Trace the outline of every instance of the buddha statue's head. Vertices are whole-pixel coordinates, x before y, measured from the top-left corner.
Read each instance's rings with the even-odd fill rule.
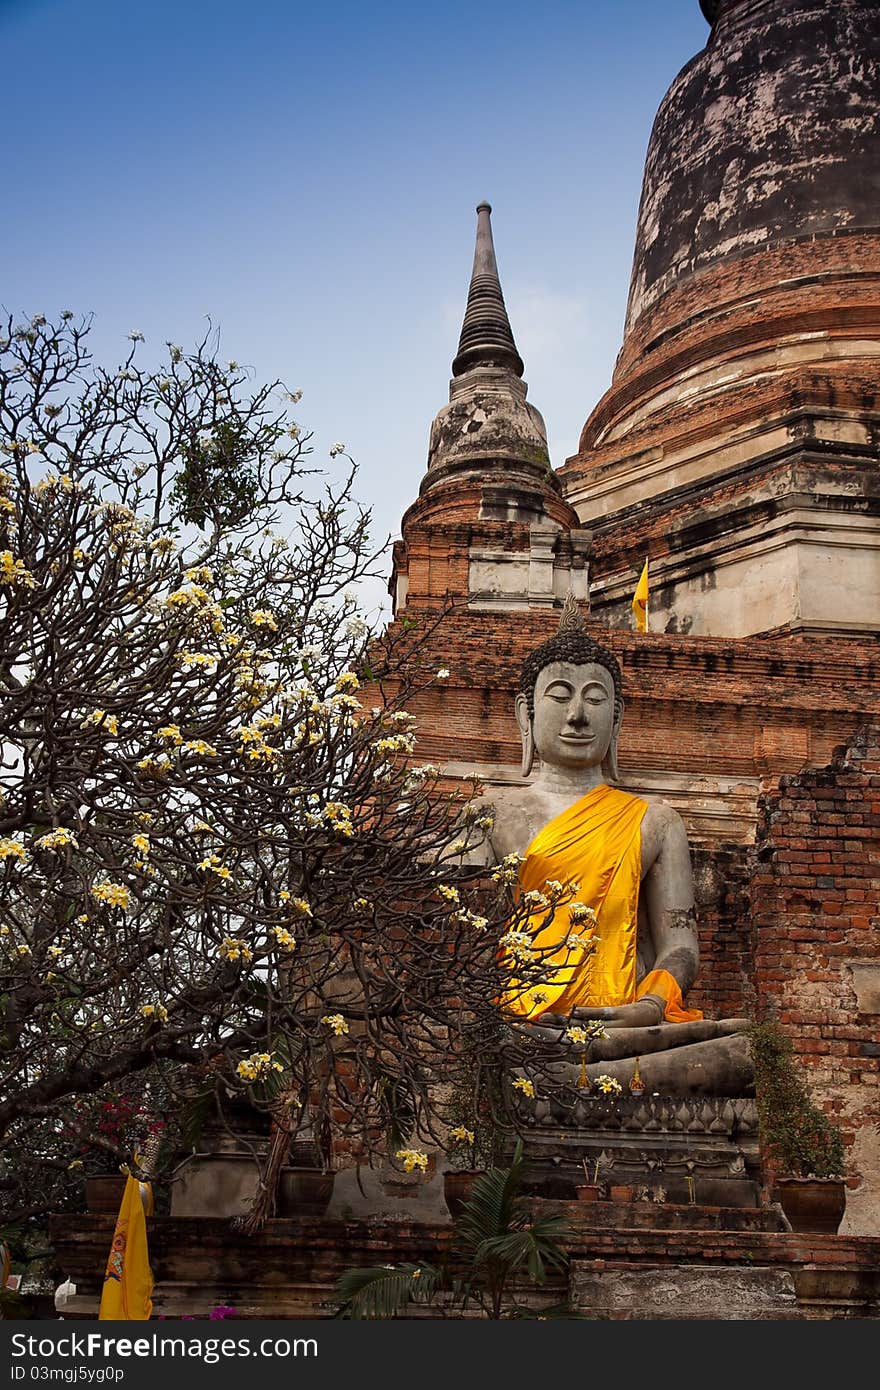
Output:
[[[604,781],[617,780],[617,743],[623,712],[622,681],[619,663],[612,652],[595,641],[588,632],[571,593],[566,600],[558,632],[529,655],[523,667],[516,703],[516,715],[523,742],[523,775],[529,774],[536,751],[543,763],[572,770],[600,765]]]

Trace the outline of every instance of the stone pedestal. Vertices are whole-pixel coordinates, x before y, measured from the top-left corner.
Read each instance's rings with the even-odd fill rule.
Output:
[[[755,1209],[760,1205],[761,1182],[755,1104],[750,1098],[711,1098],[642,1095],[608,1099],[587,1092],[571,1109],[535,1122],[528,1128],[524,1151],[529,1163],[530,1189],[544,1197],[570,1198],[586,1175],[608,1185],[628,1185],[650,1201]]]

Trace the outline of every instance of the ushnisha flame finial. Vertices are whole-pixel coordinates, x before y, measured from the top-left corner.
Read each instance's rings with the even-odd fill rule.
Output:
[[[559,633],[574,632],[583,633],[587,632],[586,624],[572,590],[568,589],[562,609],[558,631]]]

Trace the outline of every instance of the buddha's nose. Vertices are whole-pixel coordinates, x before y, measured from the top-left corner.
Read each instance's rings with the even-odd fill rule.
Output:
[[[582,698],[578,696],[573,699],[569,707],[568,717],[569,723],[575,726],[587,725],[589,721],[587,708]]]

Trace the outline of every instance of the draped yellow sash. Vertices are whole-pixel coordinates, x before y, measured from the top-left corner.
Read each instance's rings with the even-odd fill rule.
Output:
[[[547,894],[547,881],[557,881],[567,890],[579,886],[556,906],[548,922],[548,908],[534,912],[524,929],[529,931],[540,966],[541,980],[524,982],[513,974],[504,1000],[508,1010],[522,1017],[536,1017],[547,1011],[568,1015],[575,1006],[603,1007],[624,1005],[649,992],[666,999],[666,1021],[680,1021],[703,1017],[699,1012],[683,1010],[680,988],[668,971],[653,971],[636,986],[636,936],[641,863],[641,824],[648,804],[632,794],[601,784],[543,827],[528,846],[519,877],[521,895],[531,891]],[[595,928],[572,921],[572,904],[585,904],[597,914]]]

